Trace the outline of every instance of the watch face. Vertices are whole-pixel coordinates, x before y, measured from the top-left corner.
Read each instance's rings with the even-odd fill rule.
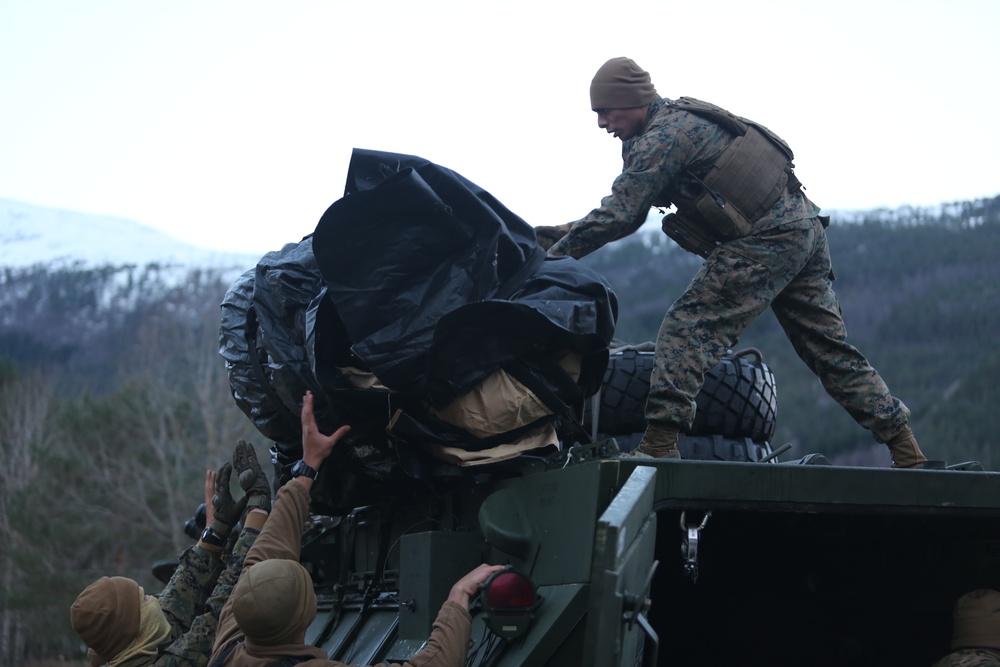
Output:
[[[301,460],[294,464],[290,472],[292,477],[304,476],[314,480],[317,476],[317,471],[313,469]]]
[[[211,527],[206,527],[202,533],[200,538],[202,542],[215,546],[221,546],[223,539],[212,531]]]

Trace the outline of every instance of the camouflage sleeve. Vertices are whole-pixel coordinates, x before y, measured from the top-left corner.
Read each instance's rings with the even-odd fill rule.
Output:
[[[242,570],[246,555],[260,531],[250,528],[242,529],[225,569],[219,577],[205,608],[201,614],[195,618],[189,630],[170,645],[154,664],[158,667],[202,667],[208,663],[212,652],[221,610],[237,581]]]
[[[997,667],[1000,663],[1000,651],[994,649],[980,648],[967,648],[954,651],[934,663],[932,667]]]
[[[234,547],[226,568],[223,572],[207,603],[208,610],[217,620],[223,607],[230,595],[241,574],[246,556],[261,531],[251,528],[244,528]]]
[[[222,569],[222,563],[198,546],[191,546],[180,557],[177,568],[158,598],[159,604],[172,628],[171,638],[175,639],[188,631],[196,616],[202,611]]]
[[[693,150],[689,137],[671,124],[651,128],[625,150],[625,167],[613,183],[611,194],[603,198],[600,206],[572,225],[571,230],[548,251],[552,254],[581,258],[608,243],[633,233],[644,223],[651,207],[656,199],[682,172]]]

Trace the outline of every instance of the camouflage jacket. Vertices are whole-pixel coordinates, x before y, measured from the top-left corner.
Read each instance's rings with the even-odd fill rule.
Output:
[[[168,582],[158,596],[161,609],[171,625],[171,641],[176,640],[190,629],[195,619],[203,608],[222,569],[222,562],[198,546],[191,546],[181,555],[176,569]]]
[[[703,178],[736,136],[710,120],[670,105],[670,100],[660,97],[650,105],[642,134],[622,143],[623,171],[613,182],[611,194],[602,199],[600,206],[575,223],[569,232],[550,249],[549,253],[580,258],[610,242],[635,232],[645,221],[651,207],[669,207],[674,204],[681,210],[703,191],[696,177]],[[786,191],[766,215],[755,224],[754,230],[768,229],[785,223],[817,216],[820,210],[801,192]]]
[[[985,648],[967,648],[954,651],[936,662],[932,667],[1000,667],[1000,650]]]
[[[245,558],[260,531],[247,528],[242,530],[224,569],[217,579],[188,599],[195,599],[197,606],[192,610],[185,602],[183,608],[189,626],[166,647],[153,664],[157,667],[203,667],[209,663],[221,611],[240,575]],[[176,632],[179,628],[165,607],[164,611]],[[211,567],[217,567],[218,560],[210,558],[215,564]],[[159,600],[163,608],[163,595]]]

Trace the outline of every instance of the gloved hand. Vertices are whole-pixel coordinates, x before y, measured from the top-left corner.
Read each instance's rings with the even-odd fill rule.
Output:
[[[214,511],[214,517],[211,525],[212,531],[221,537],[227,536],[231,528],[239,521],[247,502],[246,496],[237,501],[233,498],[230,487],[230,483],[233,467],[228,461],[219,470],[216,475],[215,493],[212,497],[212,504]]]
[[[237,472],[240,485],[248,498],[247,509],[259,508],[269,512],[271,508],[271,490],[264,472],[259,463],[253,445],[241,438],[234,449],[233,456],[233,467]]]
[[[567,223],[562,225],[548,226],[541,226],[535,227],[536,239],[538,243],[543,249],[547,251],[567,233],[572,228],[572,223]]]

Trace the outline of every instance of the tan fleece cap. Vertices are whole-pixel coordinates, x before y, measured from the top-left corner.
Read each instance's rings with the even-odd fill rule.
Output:
[[[108,662],[131,644],[138,634],[140,625],[140,606],[143,595],[143,589],[132,579],[116,576],[102,578],[89,585],[77,598],[71,607],[71,624],[83,643]]]
[[[597,71],[591,83],[590,92],[592,109],[596,111],[600,109],[621,109],[641,107],[649,104],[658,97],[648,72],[639,67],[631,58],[617,57],[609,60]]]
[[[312,580],[307,570],[298,561],[283,559],[272,559],[259,562],[244,570],[232,593],[234,618],[249,642],[264,646],[274,646],[293,642],[315,617],[317,601]]]
[[[1000,649],[1000,592],[989,589],[978,589],[961,596],[956,603],[953,614],[953,629],[951,646],[953,650],[963,648],[991,648]]]

